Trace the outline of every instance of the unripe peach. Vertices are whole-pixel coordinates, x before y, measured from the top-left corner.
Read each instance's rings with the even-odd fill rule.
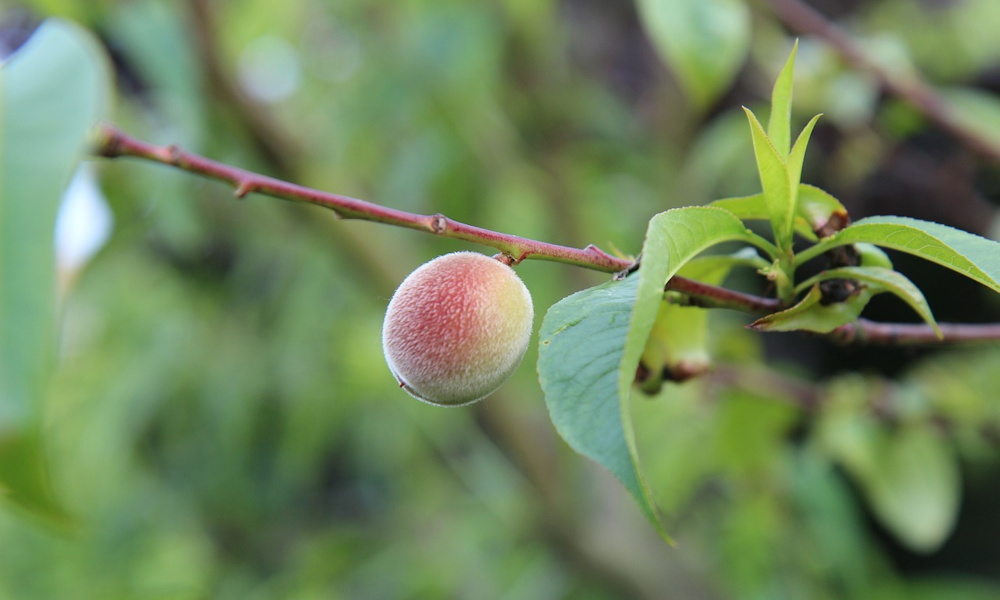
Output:
[[[418,399],[437,405],[456,406],[472,403],[491,394],[509,377],[521,361],[530,339],[533,317],[532,298],[522,281],[507,264],[485,255],[473,252],[458,252],[441,256],[419,267],[403,280],[389,303],[383,327],[383,350],[389,367],[402,388]]]

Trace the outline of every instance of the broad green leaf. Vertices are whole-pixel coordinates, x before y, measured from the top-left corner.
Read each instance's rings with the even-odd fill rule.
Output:
[[[841,326],[857,319],[872,296],[871,290],[863,289],[844,301],[827,304],[822,304],[823,295],[817,283],[796,305],[785,310],[770,314],[751,323],[748,327],[758,331],[775,332],[800,331],[810,331],[820,333],[828,333]]]
[[[866,243],[859,243],[854,245],[860,256],[860,265],[867,267],[880,267],[888,269],[893,269],[893,264],[891,260],[884,250],[872,244]]]
[[[788,478],[794,509],[802,518],[800,535],[809,541],[816,554],[824,557],[825,568],[830,572],[836,572],[843,581],[856,585],[869,577],[869,556],[856,550],[869,543],[867,529],[859,504],[851,487],[830,457],[814,444],[807,444],[801,451],[795,452],[787,463],[790,470]]]
[[[61,195],[85,150],[88,135],[102,112],[108,78],[101,52],[88,34],[65,22],[51,19],[41,26],[27,43],[0,68],[0,279],[0,359],[0,438],[11,437],[0,443],[7,451],[0,453],[0,485],[7,487],[11,498],[24,501],[29,507],[44,511],[49,508],[35,493],[44,486],[32,479],[41,473],[40,445],[19,442],[38,421],[40,399],[54,350],[55,322],[55,295],[54,234],[56,214]]]
[[[887,429],[865,414],[850,413],[831,416],[822,426],[823,442],[861,488],[876,517],[906,546],[916,551],[929,552],[939,547],[954,527],[960,501],[960,475],[953,453],[946,440],[937,435],[925,424],[909,424],[894,430]]]
[[[872,472],[858,474],[876,515],[904,544],[914,550],[929,552],[939,547],[953,528],[957,516],[960,497],[960,475],[953,453],[945,440],[926,426],[912,425],[886,435],[881,441],[876,460],[876,469]]]
[[[871,412],[870,400],[873,394],[885,394],[872,389],[872,381],[855,375],[834,380],[828,389],[823,412],[817,426],[817,439],[829,455],[839,462],[859,485],[878,519],[903,543],[914,550],[927,552],[938,548],[953,528],[959,507],[960,477],[957,461],[947,438],[938,434],[935,426],[918,413],[901,414],[902,422],[890,425],[880,421]],[[907,394],[920,393],[913,389],[896,387],[894,396],[902,401]],[[918,406],[927,400],[913,398],[902,405]]]
[[[753,195],[738,197],[718,199],[710,203],[709,206],[725,209],[741,220],[768,220],[769,218],[763,193],[753,194]]]
[[[697,106],[706,107],[728,88],[744,61],[749,48],[750,36],[750,15],[746,5],[739,0],[638,0],[639,13],[646,31],[660,54],[675,74],[682,88]]]
[[[958,272],[1000,293],[1000,243],[944,225],[905,217],[881,216],[862,219],[796,256],[796,262],[800,264],[836,246],[857,243],[868,243],[912,254]]]
[[[551,419],[558,432],[574,450],[596,461],[615,475],[632,495],[644,513],[666,538],[651,495],[640,470],[630,415],[629,397],[641,355],[656,319],[667,280],[692,258],[714,244],[731,240],[758,241],[739,220],[725,210],[707,207],[686,207],[659,213],[650,221],[643,250],[642,266],[637,273],[620,282],[610,282],[569,296],[550,308],[541,326],[538,367],[539,377]]]
[[[770,139],[781,156],[787,156],[790,150],[791,138],[790,129],[794,70],[798,44],[796,40],[784,66],[778,76],[772,91],[771,106],[767,132]]]
[[[686,207],[667,211],[654,216],[648,227],[642,255],[642,265],[638,273],[639,284],[619,381],[619,390],[624,395],[631,383],[631,379],[658,315],[666,282],[705,249],[724,241],[743,240],[754,244],[756,236],[749,232],[740,220],[726,210],[713,207]]]
[[[642,252],[642,265],[637,274],[638,285],[618,375],[617,391],[625,432],[626,449],[632,458],[635,469],[639,469],[629,407],[629,394],[640,359],[657,317],[666,282],[693,258],[709,247],[727,241],[757,242],[757,236],[748,231],[741,221],[726,210],[710,207],[684,207],[663,212],[653,217],[648,226]],[[649,490],[644,488],[644,494],[649,498]]]
[[[749,109],[745,109],[750,125],[753,140],[754,150],[763,192],[764,200],[774,233],[776,243],[779,249],[789,249],[791,244],[795,210],[788,169],[784,159],[768,138],[756,117]]]
[[[836,279],[851,279],[860,281],[872,287],[872,292],[877,294],[882,291],[893,293],[907,303],[926,322],[932,327],[939,337],[942,335],[930,308],[924,296],[918,287],[902,274],[889,268],[874,266],[862,266],[858,267],[846,267],[826,270],[799,285],[803,289],[817,282]]]
[[[631,452],[619,396],[619,375],[639,278],[634,275],[621,282],[611,282],[573,294],[552,306],[541,324],[538,365],[539,379],[552,422],[560,436],[575,450],[600,464],[611,472],[631,494],[649,519],[658,525],[659,519]],[[635,367],[629,375],[630,381],[635,372]]]

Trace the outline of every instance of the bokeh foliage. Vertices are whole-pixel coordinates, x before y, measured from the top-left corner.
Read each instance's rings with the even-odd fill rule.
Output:
[[[997,527],[1000,352],[995,346],[927,352],[840,348],[815,339],[748,333],[741,315],[711,315],[715,373],[634,403],[636,439],[676,548],[661,543],[614,480],[564,447],[547,418],[531,351],[515,377],[494,397],[468,410],[436,410],[402,395],[384,366],[378,341],[383,307],[401,277],[426,259],[467,245],[367,223],[337,222],[325,211],[252,196],[237,202],[225,187],[157,166],[118,161],[97,164],[116,225],[104,248],[80,271],[64,267],[58,358],[38,407],[53,484],[76,527],[54,531],[27,512],[0,512],[0,598],[841,598],[993,598],[999,591]],[[6,39],[15,39],[45,15],[67,16],[98,34],[112,57],[118,86],[111,119],[135,135],[320,188],[554,242],[638,251],[650,216],[661,210],[759,190],[741,104],[761,107],[792,40],[762,2],[608,2],[578,0],[218,2],[37,0],[0,11]],[[843,198],[855,217],[884,211],[934,220],[989,235],[999,189],[996,165],[973,154],[839,59],[823,40],[801,39],[794,120],[823,112],[802,177]],[[988,0],[957,2],[915,12],[909,0],[853,3],[838,15],[880,60],[901,71],[912,68],[974,100],[984,130],[995,111],[997,40],[967,35],[962,24],[997,22],[1000,7]],[[726,36],[727,61],[704,82],[677,66],[685,55],[704,58],[697,35],[682,52],[656,35],[707,5],[748,36]],[[1000,320],[1000,304],[978,288],[964,288],[937,268],[897,263],[923,288],[939,320]],[[530,260],[519,267],[540,311],[604,276]],[[912,318],[906,306],[889,300],[870,309],[893,321]]]

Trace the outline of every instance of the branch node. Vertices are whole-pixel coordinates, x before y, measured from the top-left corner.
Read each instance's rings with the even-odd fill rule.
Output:
[[[614,257],[601,249],[597,246],[593,244],[588,244],[584,249],[584,251],[603,257],[603,258],[614,259]]]
[[[254,191],[256,186],[253,181],[241,181],[236,187],[234,191],[234,196],[239,199],[243,198]]]
[[[447,232],[448,218],[439,213],[432,216],[430,225],[431,227],[431,232],[436,235],[440,235]]]
[[[513,266],[519,262],[514,259],[514,257],[504,252],[502,252],[492,256],[492,258],[508,266]]]
[[[109,125],[103,124],[100,128],[97,138],[97,147],[96,151],[98,155],[108,158],[114,158],[121,155],[120,140],[117,130]]]
[[[171,144],[162,148],[161,153],[163,161],[169,164],[180,166],[182,164],[183,156],[183,152],[179,146],[175,144]]]

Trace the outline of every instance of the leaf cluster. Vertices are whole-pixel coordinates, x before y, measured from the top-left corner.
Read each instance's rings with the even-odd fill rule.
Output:
[[[807,141],[819,117],[813,117],[791,145],[790,124],[793,73],[797,47],[793,48],[774,86],[768,129],[746,108],[762,192],[752,196],[719,200],[705,207],[685,207],[668,210],[651,218],[642,249],[641,267],[627,278],[574,294],[551,307],[542,325],[538,369],[548,408],[558,431],[574,449],[603,465],[620,480],[655,526],[666,536],[651,490],[640,464],[630,404],[633,391],[658,394],[664,379],[683,380],[708,368],[702,363],[692,372],[691,361],[706,361],[708,319],[676,318],[677,311],[700,310],[680,306],[667,290],[669,281],[707,249],[727,241],[747,244],[753,259],[748,261],[745,252],[714,258],[721,265],[716,277],[721,280],[733,268],[752,266],[769,281],[784,309],[759,318],[748,327],[763,332],[799,331],[826,334],[857,320],[872,297],[884,292],[898,296],[941,337],[941,331],[921,290],[895,269],[880,247],[909,253],[957,272],[1000,293],[1000,243],[936,223],[901,217],[870,217],[851,224],[843,204],[823,191],[800,182]],[[848,460],[848,464],[869,485],[875,507],[906,542],[920,548],[937,546],[948,532],[956,501],[951,497],[926,503],[937,511],[929,521],[893,506],[899,497],[914,500],[905,487],[914,481],[904,473],[896,486],[893,464],[881,468]],[[944,464],[929,493],[954,493],[954,468],[948,460],[935,457],[939,449],[919,433],[902,437],[898,444],[920,446],[914,452],[929,452],[928,465]],[[833,258],[824,271],[797,282],[797,269],[822,254]],[[763,218],[769,221],[773,242],[762,238],[745,224]],[[907,448],[886,450],[888,457],[908,455],[899,469],[915,468]],[[797,251],[796,232],[810,244]],[[833,252],[846,245],[850,252],[838,255]],[[869,459],[884,455],[881,450],[872,450]],[[928,526],[911,524],[913,518]]]

